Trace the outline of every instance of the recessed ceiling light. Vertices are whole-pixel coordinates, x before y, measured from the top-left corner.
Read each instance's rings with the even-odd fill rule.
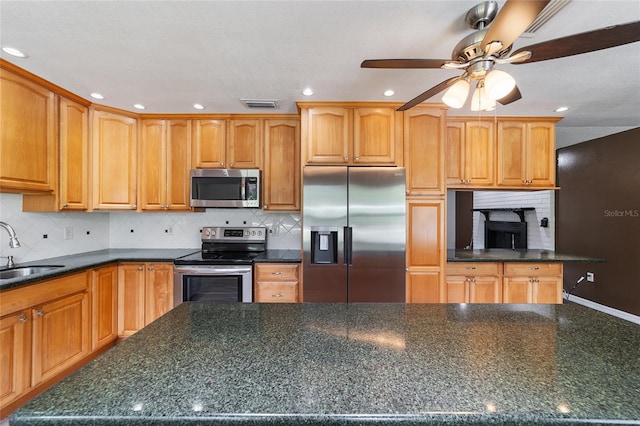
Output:
[[[555,112],[563,112],[568,110],[569,108],[565,106],[561,106],[563,107],[557,107],[559,108],[555,109]]]
[[[3,47],[2,50],[6,53],[13,56],[21,58],[27,58],[28,56],[27,54],[23,52],[18,49],[10,47]]]
[[[394,95],[396,93],[392,90],[390,89],[388,90],[387,90],[383,93],[385,97],[386,96],[389,97]]]
[[[90,94],[90,95],[92,98],[101,100],[105,98],[104,97],[102,94],[95,92],[93,93]]]
[[[201,110],[205,109],[205,106],[201,104],[197,103],[194,103],[193,106],[196,109]]]
[[[302,95],[309,96],[313,95],[314,92],[313,91],[311,88],[305,88],[302,93],[304,94]]]
[[[147,108],[144,105],[140,104],[135,104],[133,105],[135,109],[143,110]]]

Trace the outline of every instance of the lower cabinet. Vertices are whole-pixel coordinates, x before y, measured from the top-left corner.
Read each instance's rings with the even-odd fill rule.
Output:
[[[447,267],[447,303],[502,303],[502,282],[501,275],[502,267],[501,263],[469,263],[466,262],[462,263],[449,263]]]
[[[441,303],[441,273],[438,271],[410,271],[406,273],[406,303]]]
[[[173,308],[173,263],[125,263],[118,266],[118,337],[128,337]]]
[[[562,304],[563,277],[563,263],[504,263],[504,303],[539,303]]]
[[[254,301],[258,303],[295,303],[299,301],[299,286],[300,278],[299,273],[300,265],[291,263],[271,263],[267,264],[255,264],[254,295]]]
[[[4,377],[0,382],[0,418],[6,417],[5,408],[33,388],[63,372],[88,355],[90,351],[90,320],[88,272],[74,274],[3,292],[0,308],[0,368]]]
[[[91,271],[91,304],[92,310],[91,314],[92,318],[91,335],[91,349],[95,350],[116,340],[117,338],[117,308],[118,272],[116,265],[109,265]]]

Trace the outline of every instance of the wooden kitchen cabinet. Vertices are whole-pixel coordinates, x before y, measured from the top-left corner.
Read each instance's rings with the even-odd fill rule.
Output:
[[[234,119],[229,120],[227,147],[227,162],[228,168],[243,169],[252,169],[261,168],[262,164],[263,119]]]
[[[191,124],[189,120],[158,120],[146,119],[141,121],[140,154],[139,171],[140,169],[140,206],[142,210],[169,210],[186,211],[190,210],[190,182],[189,171],[191,167]]]
[[[504,303],[541,303],[562,304],[563,277],[563,263],[505,263],[503,272],[504,280],[503,299]]]
[[[31,313],[28,309],[0,317],[0,371],[2,371],[2,379],[0,383],[0,409],[18,398],[30,387],[31,369]],[[5,413],[0,411],[0,418],[5,418]]]
[[[495,125],[493,121],[469,118],[465,119],[448,119],[446,134],[446,175],[447,187],[453,188],[492,187],[495,183]]]
[[[502,264],[490,262],[449,262],[447,265],[447,273],[446,277],[447,289],[447,303],[502,303]]]
[[[56,96],[52,91],[22,76],[4,69],[0,69],[0,114],[2,121],[0,128],[0,192],[51,192],[56,189],[58,168],[57,152],[58,130]],[[3,68],[8,65],[2,61]]]
[[[302,108],[302,143],[304,148],[305,164],[318,165],[390,165],[402,165],[402,126],[401,113],[396,112],[394,107],[386,105],[365,104],[359,105],[315,105],[311,103],[298,103]]]
[[[194,168],[225,168],[225,161],[227,124],[225,119],[200,119],[192,121],[192,153],[193,157],[192,162]]]
[[[57,189],[51,194],[23,194],[23,211],[30,212],[85,211],[89,206],[88,196],[89,182],[89,136],[88,132],[89,122],[89,112],[86,106],[63,97],[59,97],[59,174],[57,182]]]
[[[419,106],[404,112],[404,140],[406,172],[406,188],[408,196],[422,196],[427,195],[444,196],[446,190],[444,169],[445,165],[445,110],[435,107],[423,107]]]
[[[91,275],[91,349],[92,351],[115,341],[118,333],[117,324],[117,310],[118,270],[116,265],[110,265],[104,267],[92,270]]]
[[[299,302],[300,271],[300,265],[292,263],[259,263],[255,265],[254,301],[257,303],[294,303]]]
[[[246,118],[230,119],[230,117],[220,117],[222,118],[193,120],[192,129],[193,168],[218,168],[253,169],[260,168],[262,164],[262,128],[263,120],[256,118]]]
[[[555,185],[555,122],[541,121],[515,121],[500,119],[498,123],[497,146],[497,185],[501,187],[516,188],[524,187],[547,188],[553,189]]]
[[[446,262],[445,215],[445,199],[417,198],[408,198],[407,203],[407,241],[406,248],[407,270],[407,301],[418,303],[439,302],[446,303],[446,294],[444,284],[444,270]]]
[[[137,118],[100,110],[93,110],[92,125],[92,208],[98,210],[137,210]]]
[[[144,327],[168,311],[173,308],[173,263],[125,263],[118,266],[118,336],[123,337],[128,337]]]
[[[264,126],[264,157],[263,192],[263,210],[268,211],[299,211],[301,207],[300,130],[300,121],[296,119],[266,119]]]

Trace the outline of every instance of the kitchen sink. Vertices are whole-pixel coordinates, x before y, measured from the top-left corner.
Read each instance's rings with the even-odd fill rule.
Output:
[[[59,268],[65,267],[62,265],[38,265],[36,266],[27,266],[15,267],[8,269],[0,270],[0,279],[8,279],[28,276],[34,274],[45,272]]]

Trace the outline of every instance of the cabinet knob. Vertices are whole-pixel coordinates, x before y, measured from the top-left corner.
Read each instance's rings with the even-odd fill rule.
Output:
[[[131,209],[134,210],[135,210],[137,209],[137,205],[135,204],[133,205],[132,205]]]
[[[232,162],[228,165],[231,167],[235,166],[234,165],[234,163]]]
[[[354,160],[355,161],[359,161],[359,157],[355,157]]]
[[[153,269],[153,266],[149,266],[148,269],[150,271],[154,270]]]
[[[64,203],[62,206],[62,208],[67,208],[68,207],[68,203]]]
[[[144,269],[143,266],[139,266],[138,269],[140,271],[142,271]]]
[[[346,162],[348,161],[348,157],[346,156],[342,158],[344,159],[343,160]]]
[[[44,316],[45,312],[43,310],[39,310],[35,313],[37,313],[37,315],[41,317]]]
[[[27,321],[27,319],[25,315],[23,313],[18,319],[18,321],[22,323],[26,323]]]
[[[224,162],[220,162],[220,166],[224,167]]]

